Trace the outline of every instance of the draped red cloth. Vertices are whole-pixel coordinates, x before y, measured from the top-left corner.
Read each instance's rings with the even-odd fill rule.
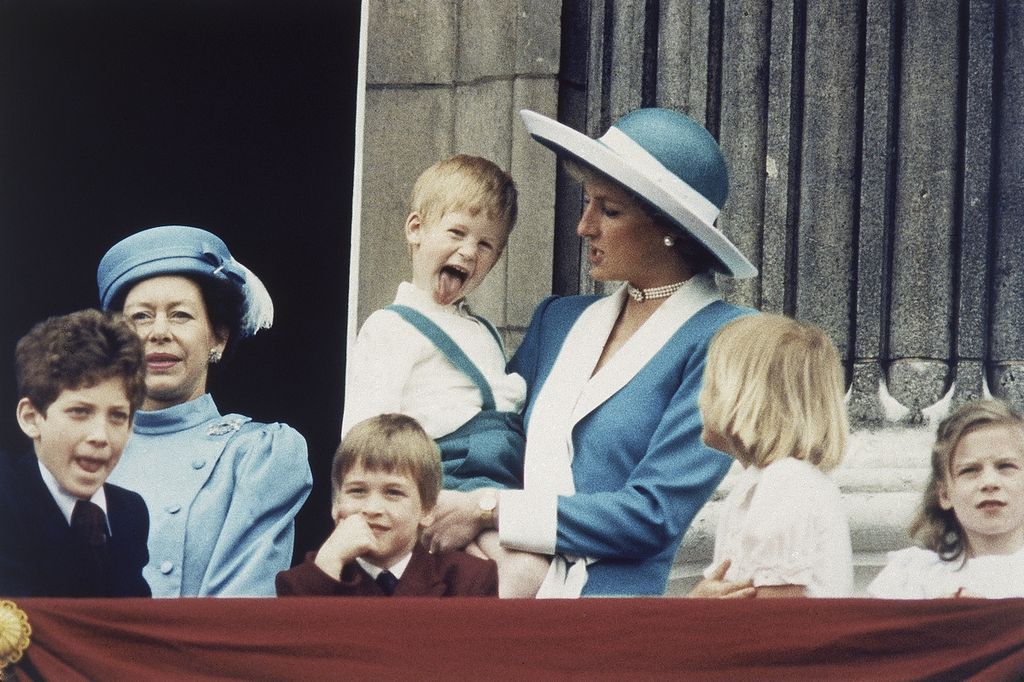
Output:
[[[782,599],[778,600],[600,599],[565,601],[448,599],[293,598],[289,599],[72,600],[68,599],[21,599],[16,602],[28,615],[33,632],[31,647],[13,668],[15,679],[251,679],[426,678],[529,679],[533,678],[840,679],[1021,679],[1024,674],[1024,599],[907,601]]]

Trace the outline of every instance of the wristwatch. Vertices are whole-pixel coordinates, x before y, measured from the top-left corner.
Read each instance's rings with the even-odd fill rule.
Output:
[[[485,491],[478,501],[479,517],[484,527],[489,528],[494,527],[495,516],[495,512],[498,502],[497,494],[493,491]]]

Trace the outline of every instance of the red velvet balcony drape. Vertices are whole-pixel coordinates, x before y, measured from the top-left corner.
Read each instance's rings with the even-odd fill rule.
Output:
[[[865,599],[722,601],[674,599],[598,599],[571,601],[298,598],[292,599],[90,600],[18,599],[33,628],[32,644],[13,671],[16,679],[93,680],[138,679],[330,679],[375,678],[518,679],[552,678],[821,679],[1020,679],[1024,672],[1024,600],[950,600],[891,602]]]

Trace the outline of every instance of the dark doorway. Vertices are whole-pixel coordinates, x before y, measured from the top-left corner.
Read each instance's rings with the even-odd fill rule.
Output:
[[[334,0],[103,0],[8,0],[0,5],[0,324],[0,443],[6,451],[29,447],[14,421],[13,348],[18,338],[42,317],[96,305],[95,268],[103,252],[118,239],[141,228],[163,224],[187,224],[207,228],[224,238],[238,259],[259,274],[273,295],[277,314],[274,328],[243,345],[210,388],[222,411],[244,412],[261,421],[286,421],[307,436],[315,490],[299,518],[297,553],[321,541],[329,526],[329,462],[337,441],[342,400],[360,3]]]

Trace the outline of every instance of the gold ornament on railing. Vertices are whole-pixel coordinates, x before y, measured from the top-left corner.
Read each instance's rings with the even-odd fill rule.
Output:
[[[0,679],[7,666],[20,660],[30,643],[31,627],[28,621],[27,614],[12,601],[6,600],[0,600]]]

